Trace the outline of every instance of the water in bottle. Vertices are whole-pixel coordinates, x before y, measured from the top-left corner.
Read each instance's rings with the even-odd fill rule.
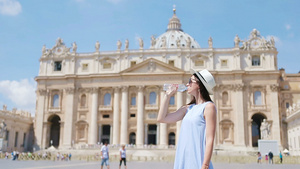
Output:
[[[182,92],[188,89],[187,88],[184,84],[174,84],[177,88],[178,86],[177,91]],[[163,90],[166,91],[169,89],[172,84],[164,84],[163,86]]]

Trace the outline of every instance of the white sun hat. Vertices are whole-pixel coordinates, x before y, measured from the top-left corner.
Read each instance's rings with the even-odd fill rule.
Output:
[[[198,79],[200,79],[203,84],[207,90],[210,95],[213,95],[213,90],[212,90],[216,85],[214,78],[210,72],[206,69],[202,70],[199,72],[193,69],[190,69],[190,73],[192,74],[196,74]]]

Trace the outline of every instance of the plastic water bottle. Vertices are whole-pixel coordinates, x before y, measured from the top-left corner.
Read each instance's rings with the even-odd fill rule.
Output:
[[[181,92],[185,92],[183,91],[187,90],[187,87],[183,84],[173,84],[177,87],[177,91]],[[171,85],[172,87],[172,84],[164,84],[163,86],[163,90],[166,91],[170,88]]]

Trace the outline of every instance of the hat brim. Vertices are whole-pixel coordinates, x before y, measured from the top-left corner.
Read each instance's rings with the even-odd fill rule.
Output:
[[[204,86],[207,90],[210,95],[213,95],[213,90],[212,89],[205,80],[200,74],[199,72],[193,69],[190,69],[190,73],[193,75],[194,74],[196,74],[198,79],[200,79]]]

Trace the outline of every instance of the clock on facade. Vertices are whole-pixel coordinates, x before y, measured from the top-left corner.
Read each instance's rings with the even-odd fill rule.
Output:
[[[57,47],[55,50],[56,55],[57,54],[61,54],[63,51],[64,50],[60,47]]]
[[[254,48],[258,48],[259,47],[261,43],[260,40],[259,40],[255,39],[257,40],[252,40],[251,43],[251,47]]]

